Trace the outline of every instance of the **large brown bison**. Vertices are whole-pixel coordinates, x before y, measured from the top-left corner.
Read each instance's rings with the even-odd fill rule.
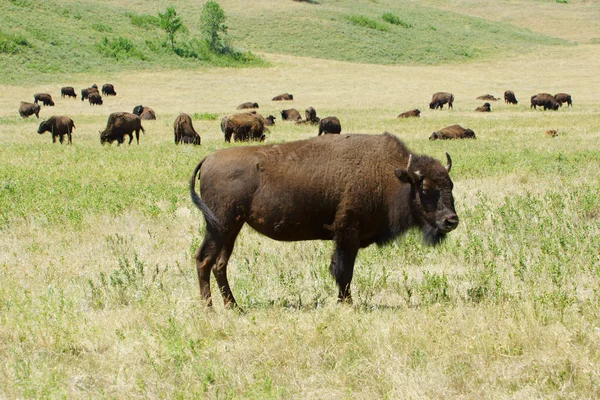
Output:
[[[331,117],[326,117],[321,119],[319,123],[319,127],[318,136],[322,134],[341,134],[341,124],[338,118],[334,116],[329,116]]]
[[[105,96],[116,96],[117,94],[115,91],[114,86],[113,84],[107,83],[102,86],[102,94]]]
[[[272,115],[270,115],[266,117],[264,117],[260,114],[255,111],[250,111],[249,114],[253,115],[262,120],[262,121],[265,126],[271,126],[275,124],[275,120],[276,118]],[[268,132],[268,129],[265,129],[266,132]]]
[[[245,102],[236,107],[236,109],[240,110],[243,109],[250,109],[259,108],[259,107],[258,103],[254,102]]]
[[[27,118],[32,115],[34,115],[39,119],[40,106],[39,105],[34,103],[25,102],[21,101],[19,109],[19,113],[22,118]]]
[[[45,106],[54,106],[55,104],[52,99],[51,95],[47,93],[38,93],[34,94],[34,103],[38,105],[38,101],[43,103],[42,104]]]
[[[531,97],[531,101],[530,108],[537,109],[537,106],[543,107],[544,110],[550,109],[552,110],[556,110],[560,107],[559,103],[555,100],[553,96],[547,93],[541,93]]]
[[[442,140],[449,139],[461,139],[470,138],[475,139],[476,137],[474,132],[470,129],[466,129],[458,125],[452,125],[432,133],[428,140],[434,140],[438,139]]]
[[[123,143],[127,134],[130,139],[128,144],[132,143],[134,130],[137,143],[139,145],[139,132],[140,130],[145,133],[145,131],[141,124],[141,118],[137,115],[125,112],[115,112],[109,115],[106,127],[104,131],[99,131],[101,144],[110,143],[111,145],[113,141],[117,141],[119,145]]]
[[[399,139],[388,133],[380,135],[327,135],[299,141],[271,145],[236,147],[217,151],[204,158],[196,167],[190,181],[191,200],[201,211],[206,222],[206,231],[203,242],[195,255],[201,298],[208,306],[212,305],[210,283],[211,270],[215,277],[226,308],[237,305],[227,280],[227,266],[237,236],[245,223],[260,233],[279,241],[332,240],[335,248],[331,260],[330,269],[339,289],[338,296],[339,302],[351,302],[351,284],[355,259],[359,250],[372,244],[385,245],[412,228],[421,230],[425,244],[437,245],[459,224],[452,193],[453,184],[449,176],[452,162],[448,153],[446,166],[429,156],[413,154]],[[200,183],[200,197],[195,188],[197,178]]]
[[[91,105],[101,105],[103,104],[103,100],[99,92],[93,92],[88,94],[88,98],[90,106]]]
[[[156,120],[156,115],[153,109],[140,105],[133,107],[133,114],[139,115],[142,120]]]
[[[478,112],[491,112],[491,107],[490,103],[485,102],[482,106],[476,108],[475,111]]]
[[[292,109],[281,110],[281,112],[282,120],[293,121],[300,121],[302,118],[300,114],[297,109],[292,108]]]
[[[499,98],[495,98],[493,95],[489,94],[485,94],[487,95],[482,95],[477,97],[476,99],[478,100],[493,101],[497,101],[501,99]]]
[[[77,96],[74,88],[69,86],[65,87],[62,87],[61,90],[61,98],[70,97],[72,97],[76,99]]]
[[[38,134],[42,134],[45,132],[50,132],[52,136],[53,143],[55,143],[58,136],[61,144],[62,144],[64,140],[64,136],[67,135],[69,144],[72,144],[72,130],[75,129],[75,125],[72,119],[66,116],[53,116],[46,120],[41,122],[38,129]]]
[[[569,105],[567,106],[572,106],[572,102],[571,95],[566,93],[558,93],[554,95],[555,102],[556,101],[562,108],[562,104],[566,102]]]
[[[91,88],[86,88],[81,90],[81,101],[88,99],[89,94],[92,93],[99,93],[98,89],[93,87],[89,87]]]
[[[504,99],[506,104],[518,104],[518,102],[513,91],[505,91],[504,95]]]
[[[261,117],[255,114],[249,113],[242,113],[238,114],[230,115],[224,117],[221,122],[221,128],[226,142],[230,142],[233,135],[234,141],[248,141],[255,140],[262,141],[265,139],[264,130],[264,123]]]
[[[453,109],[454,95],[450,93],[444,92],[439,92],[432,95],[432,100],[429,105],[430,109],[436,109],[438,108],[443,109],[443,105],[447,103],[449,109]]]
[[[282,101],[293,100],[293,95],[288,93],[283,93],[285,94],[278,95],[272,98],[272,101]]]
[[[196,132],[193,126],[191,118],[188,114],[182,113],[175,118],[174,124],[174,140],[175,144],[179,143],[201,145],[201,140],[200,135]]]
[[[420,117],[420,113],[421,113],[419,109],[412,109],[414,110],[407,111],[402,113],[397,116],[397,118],[403,118]]]

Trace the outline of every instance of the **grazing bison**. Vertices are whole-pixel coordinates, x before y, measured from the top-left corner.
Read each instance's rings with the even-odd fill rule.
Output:
[[[351,283],[356,255],[360,249],[372,244],[385,245],[412,228],[419,229],[426,244],[437,245],[459,224],[452,193],[453,184],[449,176],[452,162],[448,153],[446,166],[429,156],[413,154],[399,139],[388,133],[380,135],[327,135],[299,141],[271,145],[239,147],[219,150],[205,157],[196,167],[190,181],[191,200],[201,211],[206,222],[206,232],[202,243],[195,255],[201,297],[208,307],[212,305],[210,283],[211,269],[215,277],[226,308],[237,305],[227,280],[227,265],[237,236],[245,222],[260,233],[278,241],[333,240],[334,246],[330,269],[339,289],[338,298],[340,302],[351,302]],[[200,197],[195,188],[197,178],[200,183]]]
[[[68,86],[66,87],[62,87],[61,90],[61,98],[70,97],[72,97],[76,99],[77,96],[73,87]]]
[[[103,100],[101,96],[98,92],[93,92],[88,95],[89,104],[92,105],[101,105],[103,104]]]
[[[148,107],[145,107],[141,105],[139,105],[133,108],[133,114],[139,115],[142,120],[156,120],[156,116],[154,110]]]
[[[420,117],[420,113],[421,113],[419,109],[412,109],[414,110],[407,111],[400,114],[399,114],[397,118],[403,118]]]
[[[230,143],[232,135],[234,140],[235,141],[246,141],[255,140],[262,141],[265,139],[264,130],[264,124],[261,116],[250,113],[242,113],[240,114],[228,115],[223,118],[221,122],[221,129],[224,134],[225,141]]]
[[[288,93],[284,93],[284,94],[279,95],[272,98],[272,101],[282,101],[293,100],[293,95]]]
[[[19,109],[19,113],[22,118],[27,118],[30,116],[35,114],[38,119],[39,119],[40,106],[39,105],[34,103],[25,102],[21,101]]]
[[[545,135],[550,137],[554,137],[558,136],[558,134],[557,130],[552,130],[554,129],[545,131]]]
[[[34,103],[37,104],[39,100],[45,106],[54,106],[55,104],[52,99],[51,95],[47,93],[38,93],[34,94]]]
[[[319,123],[319,127],[318,136],[322,134],[341,134],[341,126],[340,122],[338,118],[334,116],[329,116],[331,117],[326,117],[321,119]]]
[[[282,120],[293,121],[299,121],[302,119],[300,114],[297,110],[292,108],[293,109],[281,110],[281,112]]]
[[[477,100],[494,101],[500,100],[500,98],[496,98],[492,95],[488,94],[484,95],[483,95],[476,98]]]
[[[489,112],[491,111],[491,107],[490,103],[485,102],[484,105],[481,106],[476,108],[475,111],[478,112]]]
[[[102,94],[105,96],[116,96],[117,94],[115,91],[114,86],[113,84],[107,83],[102,86]]]
[[[567,106],[572,106],[572,102],[571,95],[566,93],[558,93],[554,95],[555,102],[556,101],[562,108],[562,104],[566,102],[569,105]]]
[[[531,103],[530,108],[538,109],[537,106],[543,107],[544,110],[550,109],[552,110],[556,110],[560,107],[559,103],[555,100],[553,96],[547,93],[541,93],[531,97]]]
[[[454,94],[443,92],[439,92],[432,95],[432,100],[429,105],[430,109],[436,109],[438,108],[443,109],[443,105],[448,103],[448,109],[453,109]]]
[[[137,115],[125,112],[114,112],[109,116],[105,130],[100,132],[100,144],[111,143],[116,140],[119,145],[123,143],[125,135],[128,135],[130,139],[128,144],[131,144],[133,137],[133,133],[135,130],[135,133],[137,144],[139,144],[139,132],[140,130],[145,133],[145,131],[141,124],[141,118]]]
[[[89,94],[94,93],[99,93],[97,87],[96,88],[92,87],[84,89],[81,90],[81,101],[88,99]]]
[[[46,120],[41,122],[38,129],[38,134],[42,134],[45,132],[50,132],[52,136],[53,143],[55,143],[58,136],[61,144],[63,143],[65,134],[68,136],[68,143],[72,145],[72,130],[75,129],[75,125],[72,119],[66,116],[53,116]]]
[[[176,118],[174,122],[174,140],[175,144],[179,143],[201,145],[201,139],[199,135],[195,130],[192,123],[191,117],[187,114],[181,112]]]
[[[436,132],[433,132],[429,139],[430,140],[434,140],[439,139],[443,140],[448,139],[458,139],[471,138],[475,139],[476,137],[474,132],[470,129],[466,129],[458,125],[453,125],[444,128]]]
[[[252,102],[245,102],[236,107],[236,109],[240,110],[243,109],[248,109],[259,108],[259,107],[258,103]]]
[[[265,126],[271,126],[275,124],[275,120],[276,118],[272,115],[270,115],[267,117],[266,118],[259,114],[255,111],[250,111],[248,113],[257,117],[260,118]],[[268,132],[268,129],[265,129],[266,132]]]
[[[506,104],[518,104],[518,102],[513,91],[505,91],[504,95],[504,99]]]

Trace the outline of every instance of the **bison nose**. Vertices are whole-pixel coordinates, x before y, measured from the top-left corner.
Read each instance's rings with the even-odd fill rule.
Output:
[[[444,219],[443,224],[444,228],[448,231],[450,231],[456,228],[459,222],[458,216],[455,214],[449,216]]]

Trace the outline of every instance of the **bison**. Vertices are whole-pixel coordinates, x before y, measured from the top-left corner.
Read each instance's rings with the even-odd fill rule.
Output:
[[[115,91],[114,86],[113,84],[107,83],[102,86],[102,94],[105,96],[116,96],[117,94]]]
[[[139,115],[142,120],[156,120],[156,116],[154,110],[148,107],[145,107],[141,105],[139,105],[133,108],[133,114]]]
[[[42,134],[45,132],[51,132],[52,138],[53,143],[55,143],[58,136],[61,144],[63,143],[65,134],[68,136],[68,143],[72,145],[72,130],[75,129],[75,125],[72,119],[66,116],[53,116],[46,120],[41,122],[38,129],[38,134]]]
[[[379,135],[352,134],[344,135],[327,135],[299,141],[271,145],[238,147],[219,150],[202,159],[194,170],[190,182],[190,192],[193,203],[200,209],[206,222],[206,232],[202,243],[195,255],[201,297],[207,306],[212,306],[210,283],[211,269],[215,277],[226,308],[237,307],[227,279],[227,266],[237,236],[245,223],[265,236],[280,241],[327,240],[335,242],[329,270],[338,284],[338,302],[352,302],[350,288],[355,260],[359,249],[373,244],[386,245],[410,229],[420,229],[425,244],[436,245],[458,226],[459,220],[454,207],[453,184],[449,174],[452,164],[450,156],[446,153],[447,162],[445,166],[429,156],[413,154],[398,137],[386,133]],[[200,196],[196,191],[197,179],[200,187]]]
[[[504,99],[506,104],[518,104],[518,102],[513,91],[505,91],[504,95]]]
[[[271,126],[275,124],[275,120],[276,118],[272,115],[267,116],[269,117],[264,117],[260,114],[259,114],[255,111],[248,112],[248,113],[257,117],[260,118],[265,126]],[[268,129],[265,128],[265,131],[268,132]]]
[[[397,116],[397,118],[403,118],[420,117],[420,113],[421,113],[419,109],[412,109],[414,110],[407,111],[402,113]]]
[[[555,102],[556,101],[562,108],[562,104],[566,102],[569,105],[567,106],[572,106],[572,102],[571,95],[566,93],[558,93],[554,95]]]
[[[550,137],[554,137],[558,136],[558,134],[557,130],[552,129],[550,130],[545,131],[545,135]]]
[[[448,139],[459,139],[470,138],[475,139],[476,137],[474,132],[470,129],[466,129],[458,125],[453,125],[444,128],[436,132],[433,132],[429,139],[430,140],[434,140],[439,139],[443,140]]]
[[[259,108],[259,107],[258,103],[254,102],[245,102],[236,107],[236,109],[240,110],[243,109],[248,109]]]
[[[77,96],[73,87],[68,86],[66,87],[62,87],[61,90],[61,98],[70,97],[72,97],[76,99]]]
[[[476,108],[475,111],[478,112],[489,112],[491,111],[491,107],[490,103],[485,102],[482,106]]]
[[[479,96],[475,99],[479,100],[492,101],[496,101],[500,100],[500,98],[496,98],[492,95],[488,94],[480,96]]]
[[[262,141],[265,139],[264,130],[264,123],[261,117],[255,114],[247,113],[243,113],[239,114],[229,115],[223,118],[221,122],[221,128],[226,142],[230,142],[233,135],[234,141],[246,141],[255,140]]]
[[[27,118],[30,116],[35,114],[38,119],[39,119],[40,106],[39,105],[34,103],[25,102],[21,101],[19,109],[19,113],[22,118]]]
[[[443,109],[443,105],[448,103],[448,109],[453,109],[454,94],[443,92],[439,92],[432,95],[432,100],[429,105],[430,109],[436,109],[438,108]]]
[[[191,117],[187,114],[181,112],[176,118],[174,122],[174,140],[175,144],[179,143],[201,145],[201,139],[199,135],[195,130],[192,123]]]
[[[329,116],[331,117],[326,117],[321,119],[319,123],[319,127],[318,136],[322,134],[341,134],[341,126],[340,122],[338,118],[334,116]]]
[[[97,87],[96,88],[92,87],[84,89],[81,90],[81,101],[88,99],[89,94],[94,93],[99,93]]]
[[[89,104],[92,105],[101,105],[103,104],[103,100],[99,92],[93,92],[88,95]]]
[[[110,114],[107,123],[107,125],[104,131],[99,131],[101,144],[111,143],[116,140],[119,145],[123,143],[125,135],[128,135],[130,139],[128,144],[131,144],[133,137],[133,133],[135,130],[135,133],[137,144],[139,144],[139,133],[140,129],[144,134],[145,131],[141,124],[141,118],[137,115],[125,112],[115,112]]]
[[[45,106],[54,106],[55,104],[52,99],[51,95],[47,93],[38,93],[34,94],[34,103],[37,104],[39,100]]]
[[[305,124],[316,125],[320,122],[320,118],[316,116],[316,111],[313,106],[309,107],[305,110],[305,119],[296,121],[296,125]]]
[[[543,107],[544,110],[550,109],[552,110],[556,110],[560,107],[559,103],[555,100],[553,96],[547,93],[541,93],[531,97],[531,103],[530,108],[538,109],[537,106]]]
[[[282,101],[293,100],[293,95],[288,93],[284,93],[284,94],[279,95],[272,98],[272,101]]]
[[[293,121],[299,121],[302,119],[300,114],[297,109],[292,108],[292,109],[281,110],[281,112],[282,120]]]

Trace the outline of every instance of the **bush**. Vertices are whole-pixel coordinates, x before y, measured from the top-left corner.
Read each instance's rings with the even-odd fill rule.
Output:
[[[383,14],[382,19],[385,21],[394,25],[398,25],[408,29],[413,27],[412,25],[399,19],[400,18],[391,13],[388,12]]]
[[[375,20],[362,16],[354,15],[350,15],[345,17],[348,21],[356,25],[371,29],[382,31],[388,31],[388,28]]]
[[[21,47],[32,47],[32,45],[28,42],[26,38],[20,35],[16,35],[6,34],[0,32],[0,53],[11,54],[15,54],[21,51]]]
[[[99,52],[105,56],[114,58],[118,60],[129,58],[137,58],[143,60],[147,59],[134,45],[128,38],[118,37],[114,39],[109,39],[105,36],[96,46]]]
[[[111,26],[101,23],[95,23],[91,25],[92,29],[93,29],[99,32],[112,32],[113,30]]]
[[[129,14],[131,24],[137,27],[143,28],[147,29],[160,27],[160,21],[158,17],[152,15],[142,14]]]

